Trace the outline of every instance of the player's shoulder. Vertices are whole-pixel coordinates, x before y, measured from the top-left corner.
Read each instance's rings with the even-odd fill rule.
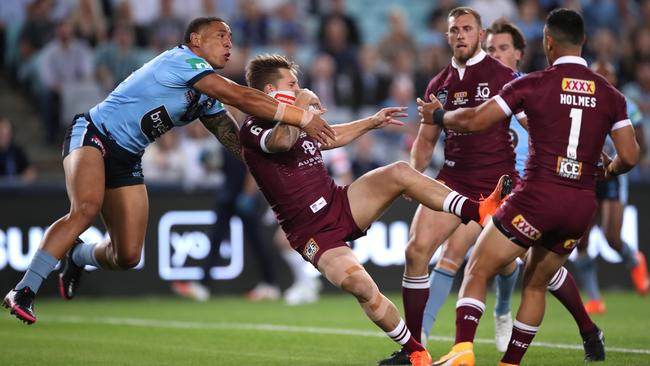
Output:
[[[161,58],[170,64],[181,65],[184,67],[199,70],[203,69],[208,70],[212,69],[212,66],[203,58],[198,56],[191,51],[188,47],[184,45],[180,45],[163,52],[161,55]]]
[[[435,75],[429,82],[426,90],[432,92],[439,88],[444,82],[447,78],[450,72],[452,67],[451,64],[449,64]]]

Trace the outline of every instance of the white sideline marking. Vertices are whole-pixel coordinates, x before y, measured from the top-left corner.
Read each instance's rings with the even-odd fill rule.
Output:
[[[186,321],[162,320],[134,318],[106,317],[53,316],[43,316],[39,318],[52,322],[71,323],[79,324],[86,323],[113,325],[123,325],[139,327],[150,327],[184,329],[204,329],[209,330],[213,329],[224,330],[250,330],[276,332],[303,333],[341,335],[346,335],[368,337],[387,337],[385,333],[374,331],[367,331],[350,329],[315,327],[308,327],[272,324],[237,323],[210,323]],[[583,350],[582,345],[540,342],[533,342],[532,345],[537,347],[578,350]],[[636,349],[606,346],[606,352],[645,354],[650,355],[650,349]],[[444,342],[453,342],[453,337],[429,336],[429,340]],[[494,344],[493,339],[475,339],[475,343]]]

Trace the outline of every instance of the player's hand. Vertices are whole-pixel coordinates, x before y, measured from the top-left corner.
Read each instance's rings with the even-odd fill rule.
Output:
[[[314,113],[312,119],[302,128],[308,135],[312,137],[318,142],[322,145],[327,146],[332,142],[336,141],[336,134],[332,127],[328,125],[325,120],[321,118],[320,114]]]
[[[374,129],[383,128],[389,125],[394,125],[403,126],[405,123],[395,118],[401,118],[408,117],[407,107],[388,107],[382,109],[375,114],[371,118],[371,122]]]
[[[606,153],[603,151],[601,154],[600,162],[599,162],[596,173],[596,179],[599,180],[610,180],[614,178],[614,177],[609,174],[609,165],[611,164],[612,160],[610,156]]]
[[[420,98],[417,98],[416,102],[418,106],[418,114],[420,118],[420,122],[425,124],[429,124],[433,125],[433,113],[435,110],[443,108],[441,102],[432,94],[429,95],[431,101],[427,103]]]
[[[313,113],[325,114],[326,110],[322,105],[320,100],[318,96],[312,91],[306,88],[303,88],[298,91],[294,105],[298,107],[303,109],[308,110]]]

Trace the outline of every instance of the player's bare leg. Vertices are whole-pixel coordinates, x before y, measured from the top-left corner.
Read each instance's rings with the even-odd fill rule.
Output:
[[[421,344],[415,340],[401,318],[398,310],[392,302],[381,293],[374,281],[358,261],[349,247],[338,247],[327,251],[319,258],[318,269],[331,283],[356,297],[360,305],[370,320],[387,333],[390,338],[404,347],[410,355],[410,360],[413,365],[430,365],[431,357]]]
[[[54,268],[59,260],[68,252],[75,242],[76,238],[92,224],[98,215],[103,202],[104,190],[104,163],[100,151],[92,147],[81,147],[71,152],[63,161],[67,191],[71,204],[69,213],[52,224],[46,232],[42,240],[41,245],[21,282],[4,299],[4,306],[10,308],[12,313],[29,324],[35,323],[36,319],[33,310],[33,303],[34,297],[42,282]]]
[[[107,189],[102,215],[112,241],[99,244],[95,249],[95,254],[97,261],[103,269],[126,270],[134,267],[139,263],[148,220],[148,195],[144,184],[139,184],[111,189]]]
[[[389,207],[394,200],[403,193],[407,195],[433,210],[451,212],[465,221],[482,221],[497,209],[501,201],[501,194],[503,187],[508,185],[502,180],[495,182],[497,186],[495,197],[491,196],[480,204],[459,194],[437,181],[420,173],[414,169],[406,162],[400,161],[371,171],[365,174],[350,185],[348,191],[353,217],[360,228],[366,228]]]
[[[460,365],[473,366],[475,362],[473,350],[473,342],[478,323],[485,309],[485,299],[488,283],[499,271],[503,267],[525,253],[526,249],[513,243],[506,237],[490,222],[480,235],[465,270],[465,275],[456,306],[456,335],[455,344],[450,352],[436,361],[433,365]]]
[[[522,300],[514,323],[512,336],[506,352],[501,361],[507,364],[518,365],[535,335],[543,319],[545,308],[545,302],[547,287],[550,281],[566,261],[569,254],[561,255],[550,251],[542,247],[532,247],[524,268]]]

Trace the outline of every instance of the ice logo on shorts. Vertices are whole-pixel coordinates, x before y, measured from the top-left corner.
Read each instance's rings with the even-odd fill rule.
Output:
[[[305,246],[305,248],[303,251],[303,255],[311,262],[313,262],[314,257],[319,250],[319,247],[313,238],[311,238]]]

